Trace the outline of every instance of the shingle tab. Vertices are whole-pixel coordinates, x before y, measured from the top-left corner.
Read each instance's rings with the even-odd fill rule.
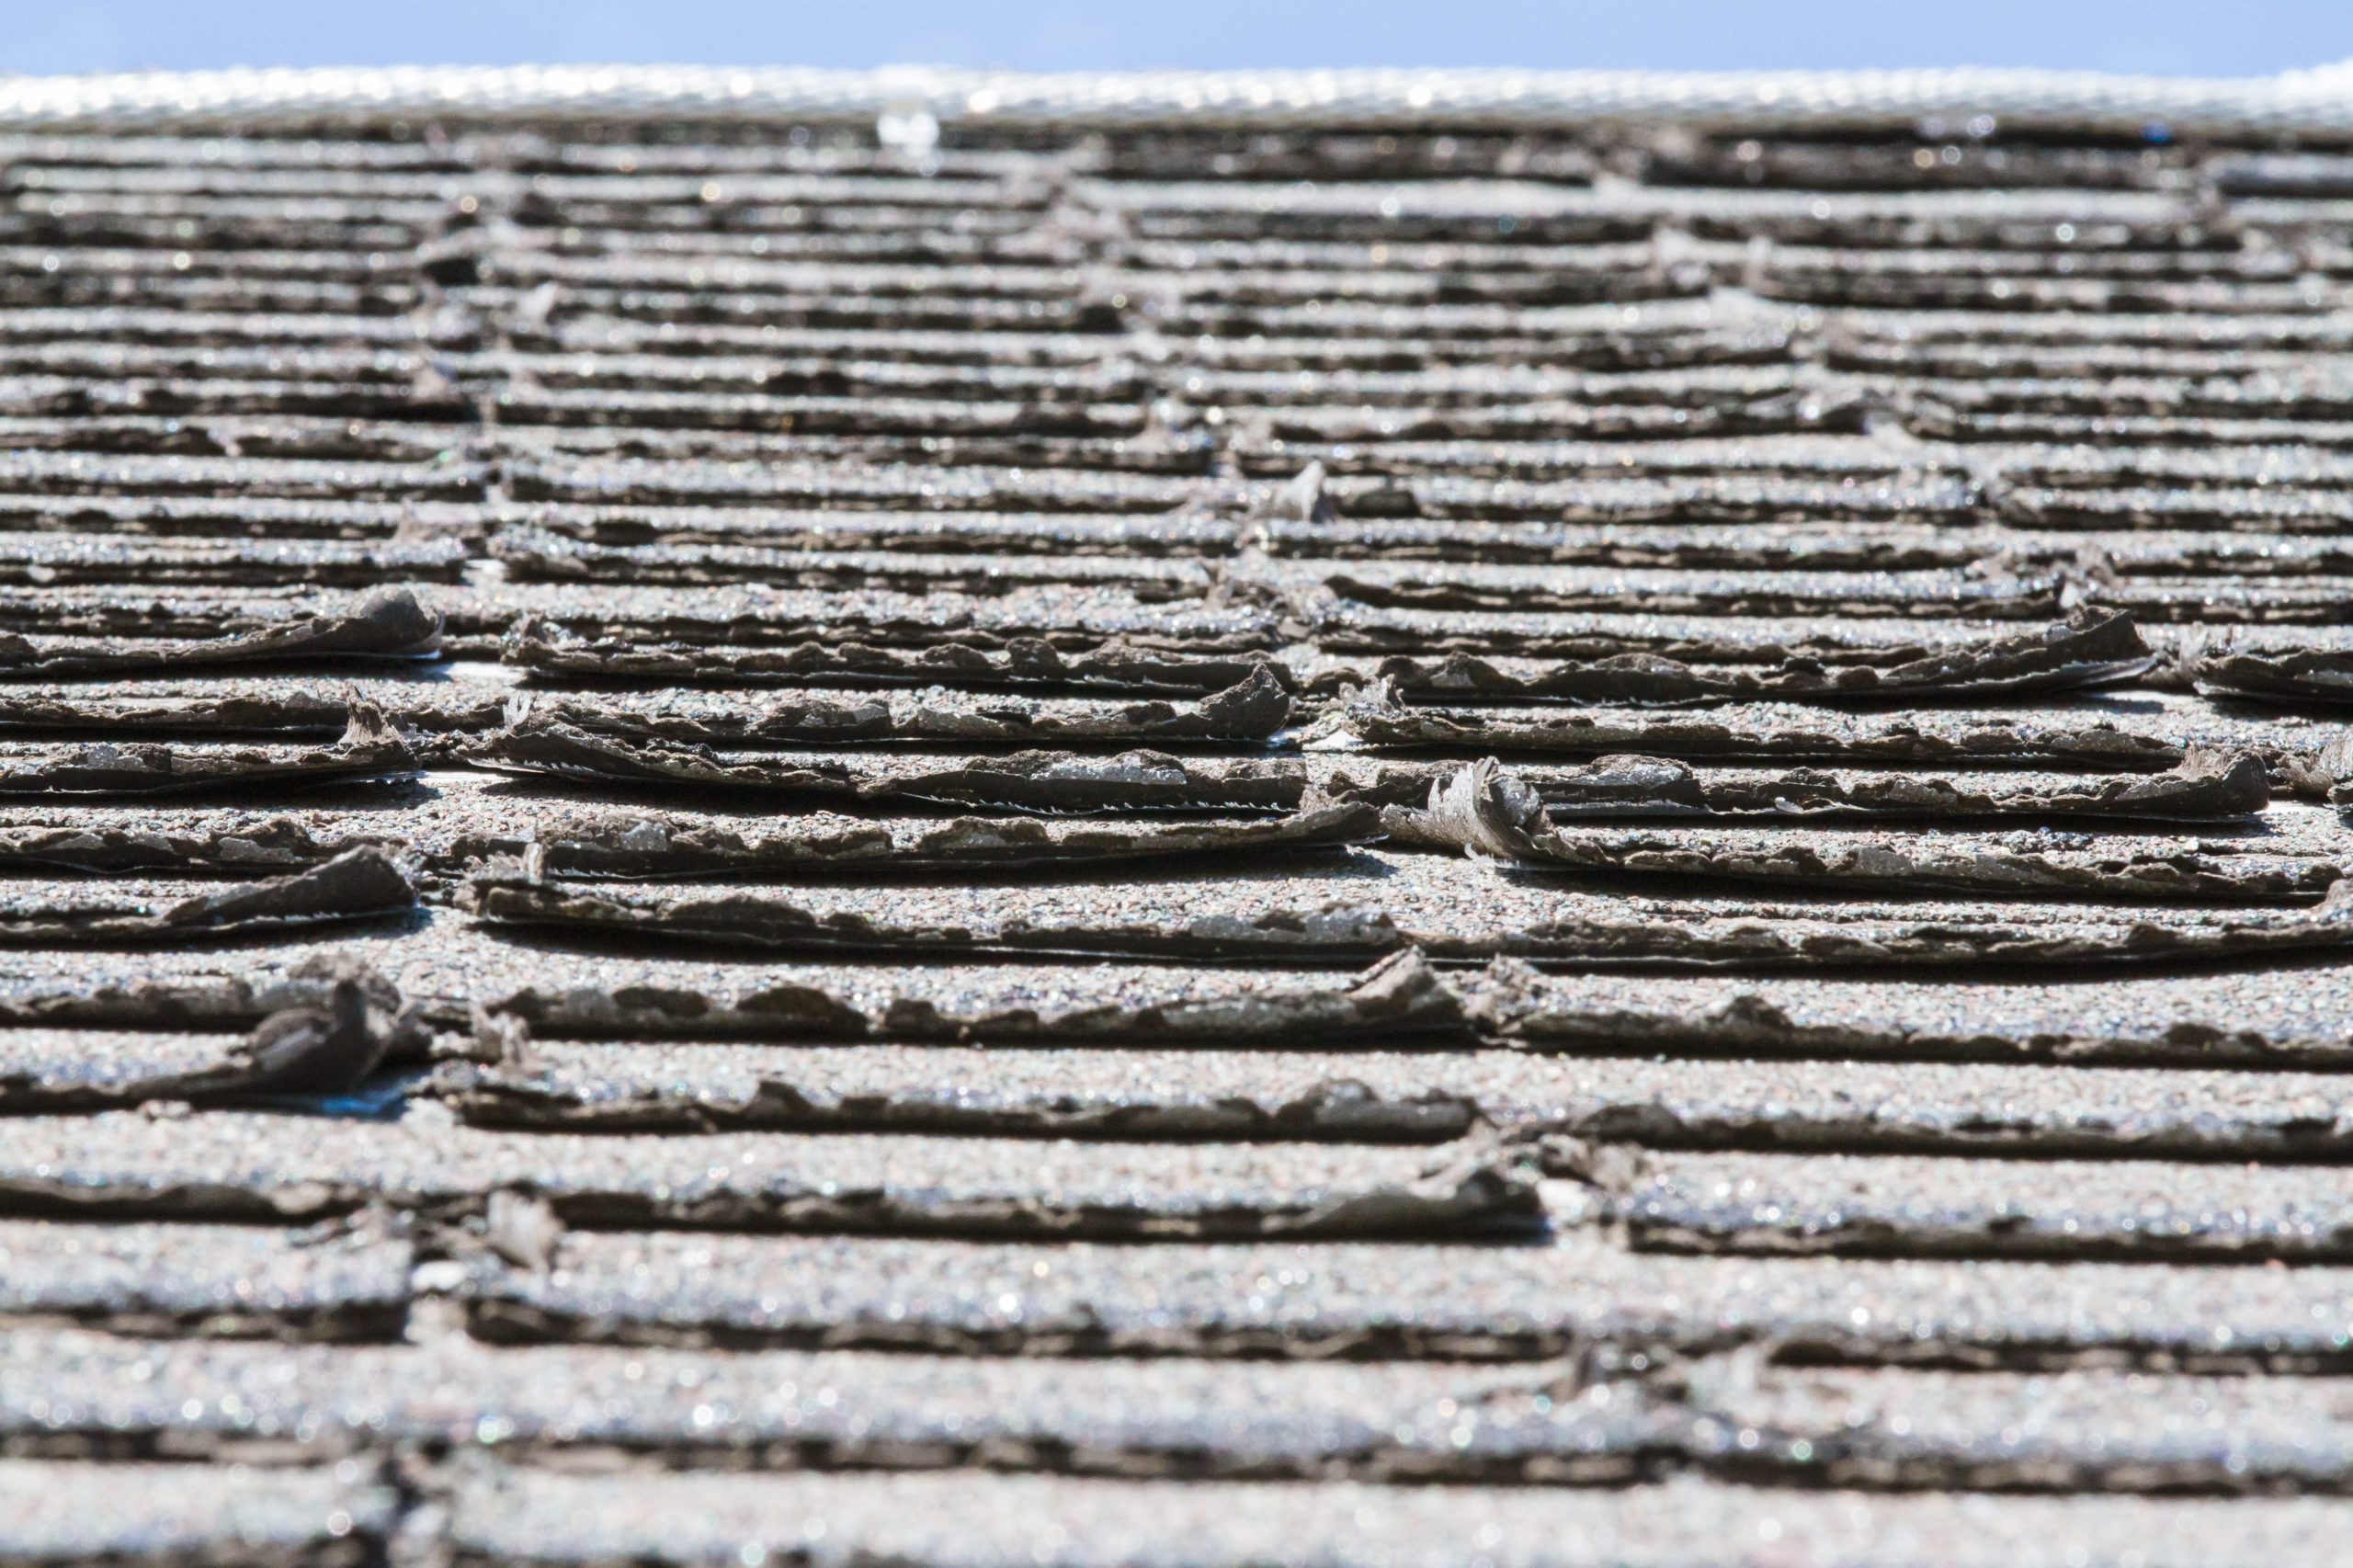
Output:
[[[336,1568],[365,1562],[396,1529],[402,1509],[393,1488],[374,1483],[355,1466],[258,1469],[191,1464],[140,1465],[135,1484],[126,1485],[123,1471],[110,1465],[0,1459],[0,1551],[20,1562],[50,1564],[234,1561],[277,1568]]]
[[[2344,1505],[2316,1500],[2058,1499],[1747,1489],[1682,1483],[1618,1492],[1214,1483],[1171,1486],[1106,1481],[977,1475],[592,1478],[522,1469],[477,1480],[458,1499],[452,1533],[463,1562],[731,1563],[788,1548],[817,1562],[848,1562],[865,1555],[972,1568],[1048,1561],[1213,1568],[1284,1557],[1332,1568],[1394,1562],[1487,1561],[1512,1568],[1626,1568],[1664,1559],[1712,1568],[1755,1562],[1759,1545],[1832,1562],[1952,1563],[1957,1568],[2055,1568],[2071,1563],[2257,1564],[2330,1549]]]
[[[115,1212],[254,1221],[302,1221],[349,1213],[371,1203],[480,1210],[495,1192],[522,1189],[541,1193],[566,1221],[589,1225],[1163,1238],[1452,1234],[1473,1238],[1528,1233],[1544,1220],[1533,1182],[1490,1149],[1039,1143],[1009,1140],[747,1134],[637,1141],[583,1136],[548,1138],[461,1128],[439,1107],[415,1107],[400,1122],[344,1122],[325,1147],[301,1118],[211,1110],[176,1120],[119,1111],[97,1119],[27,1118],[11,1122],[0,1166],[0,1203],[21,1213],[107,1215]]]
[[[1563,1229],[1543,1245],[1474,1249],[1420,1244],[1037,1246],[921,1240],[568,1233],[545,1272],[499,1265],[465,1281],[470,1324],[484,1339],[728,1346],[855,1346],[945,1353],[1544,1360],[1595,1347],[1597,1364],[1623,1372],[1684,1357],[1756,1346],[1773,1362],[2036,1368],[2079,1364],[2227,1371],[2339,1371],[2353,1321],[2353,1275],[2341,1268],[2184,1268],[2171,1265],[1702,1256],[1629,1251],[1597,1229]]]

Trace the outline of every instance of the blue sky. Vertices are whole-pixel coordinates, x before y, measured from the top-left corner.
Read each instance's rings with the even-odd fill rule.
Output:
[[[2015,65],[2200,75],[2258,74],[2353,57],[2353,0],[1160,0],[1154,5],[1069,0],[872,0],[869,3],[721,0],[399,0],[366,5],[341,0],[7,0],[0,6],[0,72],[39,74],[258,65],[664,62],[859,67],[900,61],[1035,70],[1416,65],[1709,69]]]

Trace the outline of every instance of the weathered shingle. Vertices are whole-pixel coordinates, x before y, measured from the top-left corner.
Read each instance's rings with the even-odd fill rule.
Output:
[[[685,72],[244,79],[0,85],[0,1558],[46,1562],[1388,1562],[2264,1563],[2328,1557],[2352,1477],[2347,851],[2353,375],[2345,113],[2323,84],[2069,86],[1995,75],[1746,84],[1477,76],[892,82]]]

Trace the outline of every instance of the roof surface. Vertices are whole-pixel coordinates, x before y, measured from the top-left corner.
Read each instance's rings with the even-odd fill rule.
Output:
[[[1955,74],[1792,80],[1393,75],[1031,81],[933,74],[552,72],[160,78],[0,84],[0,1560],[14,1562],[1230,1564],[2258,1564],[2329,1560],[2353,1517],[2353,942],[2341,712],[2353,695],[2353,129],[2332,74],[2245,85]]]

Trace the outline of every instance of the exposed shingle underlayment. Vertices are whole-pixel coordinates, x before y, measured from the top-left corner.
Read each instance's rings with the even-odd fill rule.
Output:
[[[1713,77],[1359,73],[1086,78],[667,70],[266,74],[0,83],[0,1562],[340,1564],[1420,1564],[2261,1565],[2335,1560],[2353,1518],[2353,69],[2241,84],[1965,73]]]

